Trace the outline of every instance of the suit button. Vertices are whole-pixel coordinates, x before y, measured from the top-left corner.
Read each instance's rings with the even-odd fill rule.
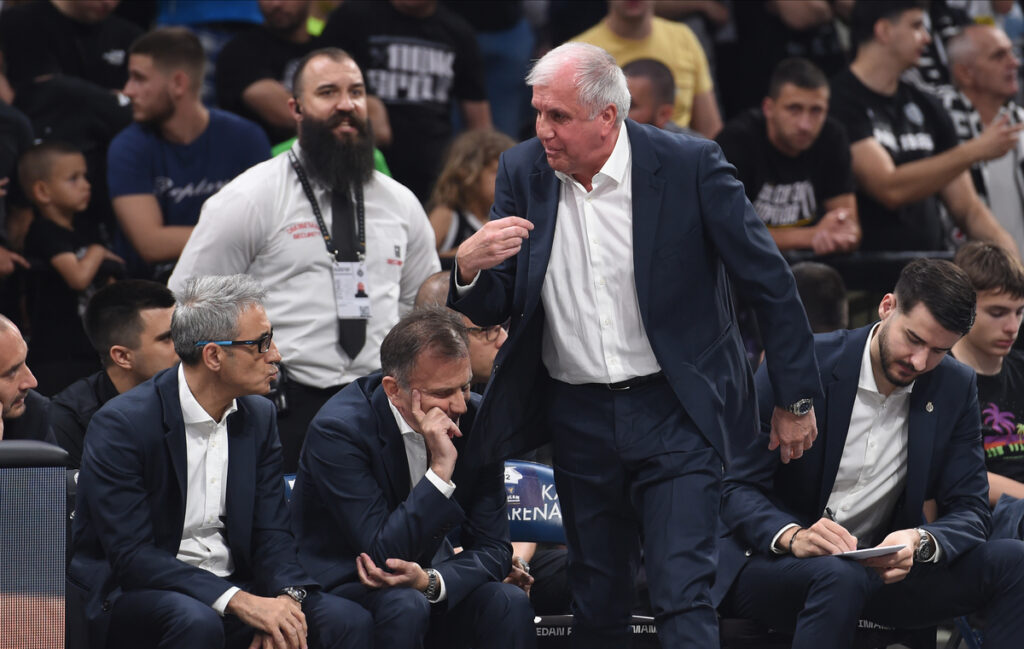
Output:
[[[109,600],[105,600],[102,604],[102,611],[104,612],[108,612],[112,609],[111,603]]]
[[[752,555],[752,551],[751,549],[747,549],[744,554],[745,554],[745,556],[749,557]]]

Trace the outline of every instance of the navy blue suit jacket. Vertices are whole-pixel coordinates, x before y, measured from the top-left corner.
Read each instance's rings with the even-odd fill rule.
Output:
[[[721,544],[720,568],[713,592],[718,605],[750,553],[770,554],[769,544],[778,531],[793,521],[806,528],[821,518],[834,485],[847,436],[858,385],[862,355],[871,327],[814,336],[826,396],[814,402],[819,437],[802,458],[783,465],[776,454],[767,451],[772,405],[771,388],[763,367],[756,374],[762,433],[730,467],[723,485],[721,517],[731,534]],[[942,550],[942,561],[950,561],[985,540],[989,530],[988,486],[982,448],[975,372],[947,355],[934,370],[916,379],[909,401],[906,483],[890,522],[875,539],[859,539],[862,544],[875,545],[891,531],[921,527],[932,533]],[[927,525],[921,511],[925,500],[936,499],[940,518]]]
[[[810,330],[790,271],[716,143],[708,140],[669,133],[626,120],[632,156],[632,212],[635,284],[642,320],[651,347],[678,400],[703,435],[724,459],[728,457],[729,432],[743,444],[757,432],[752,378],[735,320],[729,286],[730,279],[756,312],[772,369],[777,404],[784,405],[820,394]],[[448,304],[483,327],[511,320],[510,336],[499,352],[477,425],[485,434],[478,437],[473,448],[488,458],[507,457],[546,442],[549,435],[540,422],[545,372],[540,356],[544,316],[540,296],[552,245],[561,184],[546,160],[542,146],[536,137],[502,154],[490,219],[514,215],[530,220],[535,226],[519,253],[493,269],[480,273],[475,287],[459,299],[452,285]]]
[[[459,454],[452,478],[457,487],[451,499],[446,499],[429,480],[423,479],[410,491],[410,475],[404,444],[378,373],[357,380],[332,397],[314,418],[307,433],[292,494],[291,513],[301,563],[328,589],[345,596],[345,583],[354,593],[361,589],[354,560],[364,551],[381,567],[387,558],[398,558],[436,569],[444,578],[448,607],[456,606],[471,590],[488,581],[502,581],[512,567],[502,463],[476,465],[462,455],[480,398],[474,395],[458,426],[465,436],[453,440]],[[445,536],[458,528],[463,552],[452,556]]]
[[[74,534],[74,553],[68,575],[70,595],[85,606],[93,646],[103,647],[111,606],[118,597],[134,589],[153,589],[180,592],[210,605],[235,583],[176,559],[183,531],[187,482],[187,457],[184,424],[178,393],[177,365],[139,386],[109,401],[93,416],[86,436],[78,485]],[[246,589],[261,595],[275,594],[284,586],[315,585],[297,561],[295,543],[290,531],[281,470],[281,453],[273,404],[263,397],[249,396],[237,399],[238,410],[228,417],[229,452],[226,503],[226,534],[235,568],[231,580],[250,586]]]

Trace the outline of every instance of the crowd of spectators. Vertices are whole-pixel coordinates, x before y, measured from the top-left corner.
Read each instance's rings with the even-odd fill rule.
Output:
[[[270,323],[280,368],[269,396],[275,401],[285,472],[294,472],[316,452],[315,442],[338,432],[322,408],[341,389],[381,369],[380,346],[414,304],[444,304],[458,245],[481,230],[491,217],[500,156],[533,135],[535,113],[525,79],[531,61],[565,42],[597,44],[622,67],[631,96],[628,118],[686,138],[714,139],[781,253],[793,267],[815,333],[847,326],[849,268],[869,266],[889,253],[950,258],[985,242],[987,254],[1013,266],[1024,255],[1024,13],[1017,1],[874,2],[869,0],[6,0],[0,4],[0,437],[56,440],[79,463],[90,418],[104,403],[147,380],[177,360],[170,340],[174,295],[193,285],[194,277],[243,274],[258,279],[266,291],[256,299]],[[474,385],[483,394],[508,326],[478,326],[464,315]],[[386,376],[335,406],[358,411],[380,392],[395,398]],[[1020,383],[1017,355],[990,351],[988,361]],[[976,291],[1013,295],[1019,312],[1019,276],[1002,289],[980,282],[968,267]],[[969,335],[954,351],[962,361],[979,357]],[[516,546],[515,560],[530,560],[537,548]],[[349,576],[378,569],[353,562]],[[745,338],[745,303],[735,295]],[[314,451],[302,451],[308,427]]]

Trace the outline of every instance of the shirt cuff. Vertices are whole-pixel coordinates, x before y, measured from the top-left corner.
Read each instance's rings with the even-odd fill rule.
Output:
[[[424,475],[442,494],[446,499],[450,499],[456,487],[454,483],[445,481],[429,468]]]
[[[443,577],[440,572],[435,570],[440,586],[437,598],[432,600],[428,598],[428,602],[432,604],[438,603],[446,600],[447,594],[445,584]]]
[[[454,275],[456,292],[457,297],[462,297],[470,291],[476,284],[480,276],[480,272],[474,277],[473,281],[466,285],[462,285],[459,280],[459,274],[457,262],[455,262],[453,271]]]
[[[233,596],[241,590],[239,587],[231,587],[221,595],[218,599],[213,602],[212,607],[221,617],[224,617],[226,613],[226,607]]]
[[[784,550],[777,547],[777,543],[781,536],[789,529],[795,527],[799,527],[798,523],[790,523],[783,527],[773,538],[771,542],[770,549],[773,554],[778,555],[788,554],[788,550]]]

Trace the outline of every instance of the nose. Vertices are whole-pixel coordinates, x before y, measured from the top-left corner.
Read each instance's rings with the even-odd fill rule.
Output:
[[[456,393],[450,401],[449,407],[452,419],[455,419],[466,413],[467,407],[465,393],[461,390],[456,392]]]
[[[271,346],[267,353],[267,362],[279,362],[283,359],[277,347],[276,342],[271,341]]]
[[[339,110],[349,112],[353,110],[355,103],[350,94],[346,92],[341,92],[335,107]]]
[[[915,371],[920,372],[924,370],[926,366],[929,350],[925,347],[919,347],[908,360]]]
[[[543,140],[550,139],[553,135],[553,131],[547,121],[542,115],[538,114],[536,121],[536,132],[539,139]]]
[[[26,364],[25,369],[25,376],[23,377],[23,381],[19,387],[21,391],[23,391],[36,388],[38,384],[37,380]]]

